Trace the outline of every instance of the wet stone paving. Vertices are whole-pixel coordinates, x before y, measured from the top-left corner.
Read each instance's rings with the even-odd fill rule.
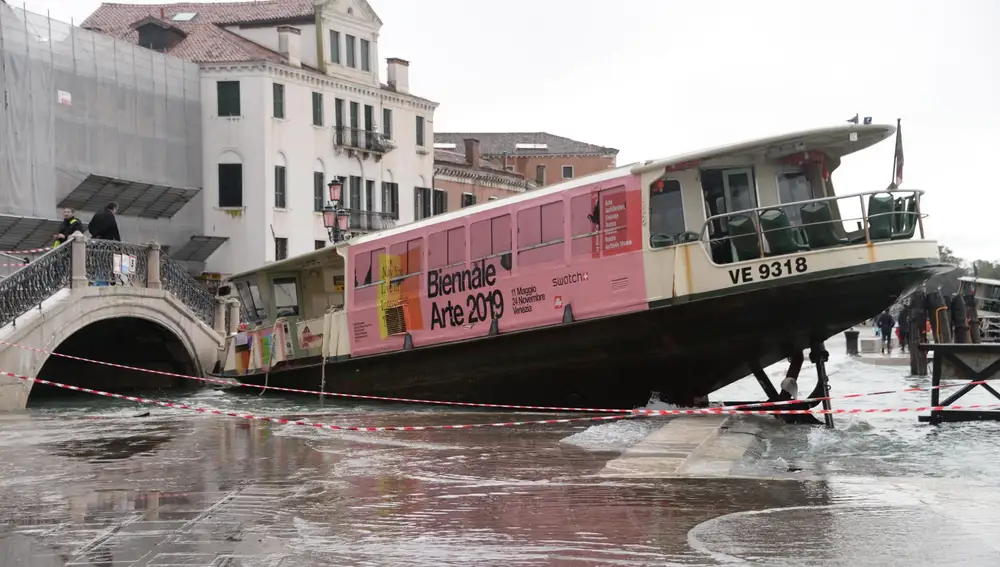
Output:
[[[228,566],[232,567],[524,565],[999,565],[1000,554],[1000,427],[995,423],[959,424],[936,428],[916,423],[915,416],[840,417],[835,431],[806,426],[769,426],[764,448],[725,477],[620,478],[608,473],[608,464],[668,424],[671,418],[462,430],[363,433],[333,431],[228,418],[86,398],[70,398],[0,417],[0,566]],[[311,414],[311,420],[348,425],[419,425],[539,419],[545,416],[404,406],[318,402],[207,389],[193,393],[161,392],[150,397],[268,415]],[[840,360],[833,364],[833,381],[842,393],[916,385],[899,370]],[[857,403],[912,404],[916,397]]]

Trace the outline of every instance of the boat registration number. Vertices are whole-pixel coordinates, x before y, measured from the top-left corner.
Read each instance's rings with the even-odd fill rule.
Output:
[[[746,266],[727,270],[733,286],[758,281],[764,281],[786,276],[804,273],[808,271],[808,263],[806,257],[798,257],[761,263],[755,266]]]

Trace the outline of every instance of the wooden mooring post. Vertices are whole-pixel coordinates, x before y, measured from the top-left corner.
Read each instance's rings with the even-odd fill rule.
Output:
[[[908,344],[910,359],[910,373],[914,376],[927,376],[927,353],[919,347],[927,342],[926,331],[927,320],[926,297],[923,291],[918,290],[914,292],[909,303]]]
[[[931,407],[945,407],[950,406],[974,389],[980,387],[990,393],[995,399],[995,403],[1000,404],[1000,394],[994,387],[984,381],[995,379],[1000,372],[1000,343],[961,344],[951,343],[920,344],[919,349],[925,352],[933,351],[933,366],[931,398]],[[919,421],[934,424],[950,422],[996,420],[1000,422],[1000,405],[994,410],[938,409],[932,410],[930,416],[919,416]],[[967,380],[970,381],[941,402],[941,380]]]

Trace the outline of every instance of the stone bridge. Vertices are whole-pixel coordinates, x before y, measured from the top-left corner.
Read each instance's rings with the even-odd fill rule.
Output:
[[[47,354],[53,352],[148,369],[201,376],[218,362],[228,336],[233,336],[242,316],[238,300],[217,298],[179,264],[161,252],[158,244],[140,245],[89,239],[77,233],[70,241],[50,251],[0,281],[0,370],[65,383],[118,392],[157,389],[176,386],[195,387],[203,383],[76,361]],[[54,388],[15,378],[0,377],[0,411],[21,410],[33,399],[53,394]],[[11,344],[40,350],[28,350]]]

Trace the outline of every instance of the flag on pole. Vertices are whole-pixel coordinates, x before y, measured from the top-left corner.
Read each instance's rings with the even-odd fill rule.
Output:
[[[903,149],[901,135],[901,119],[897,119],[896,143],[893,164],[893,178],[891,186],[895,188],[900,186],[903,180],[903,166],[904,162]]]

